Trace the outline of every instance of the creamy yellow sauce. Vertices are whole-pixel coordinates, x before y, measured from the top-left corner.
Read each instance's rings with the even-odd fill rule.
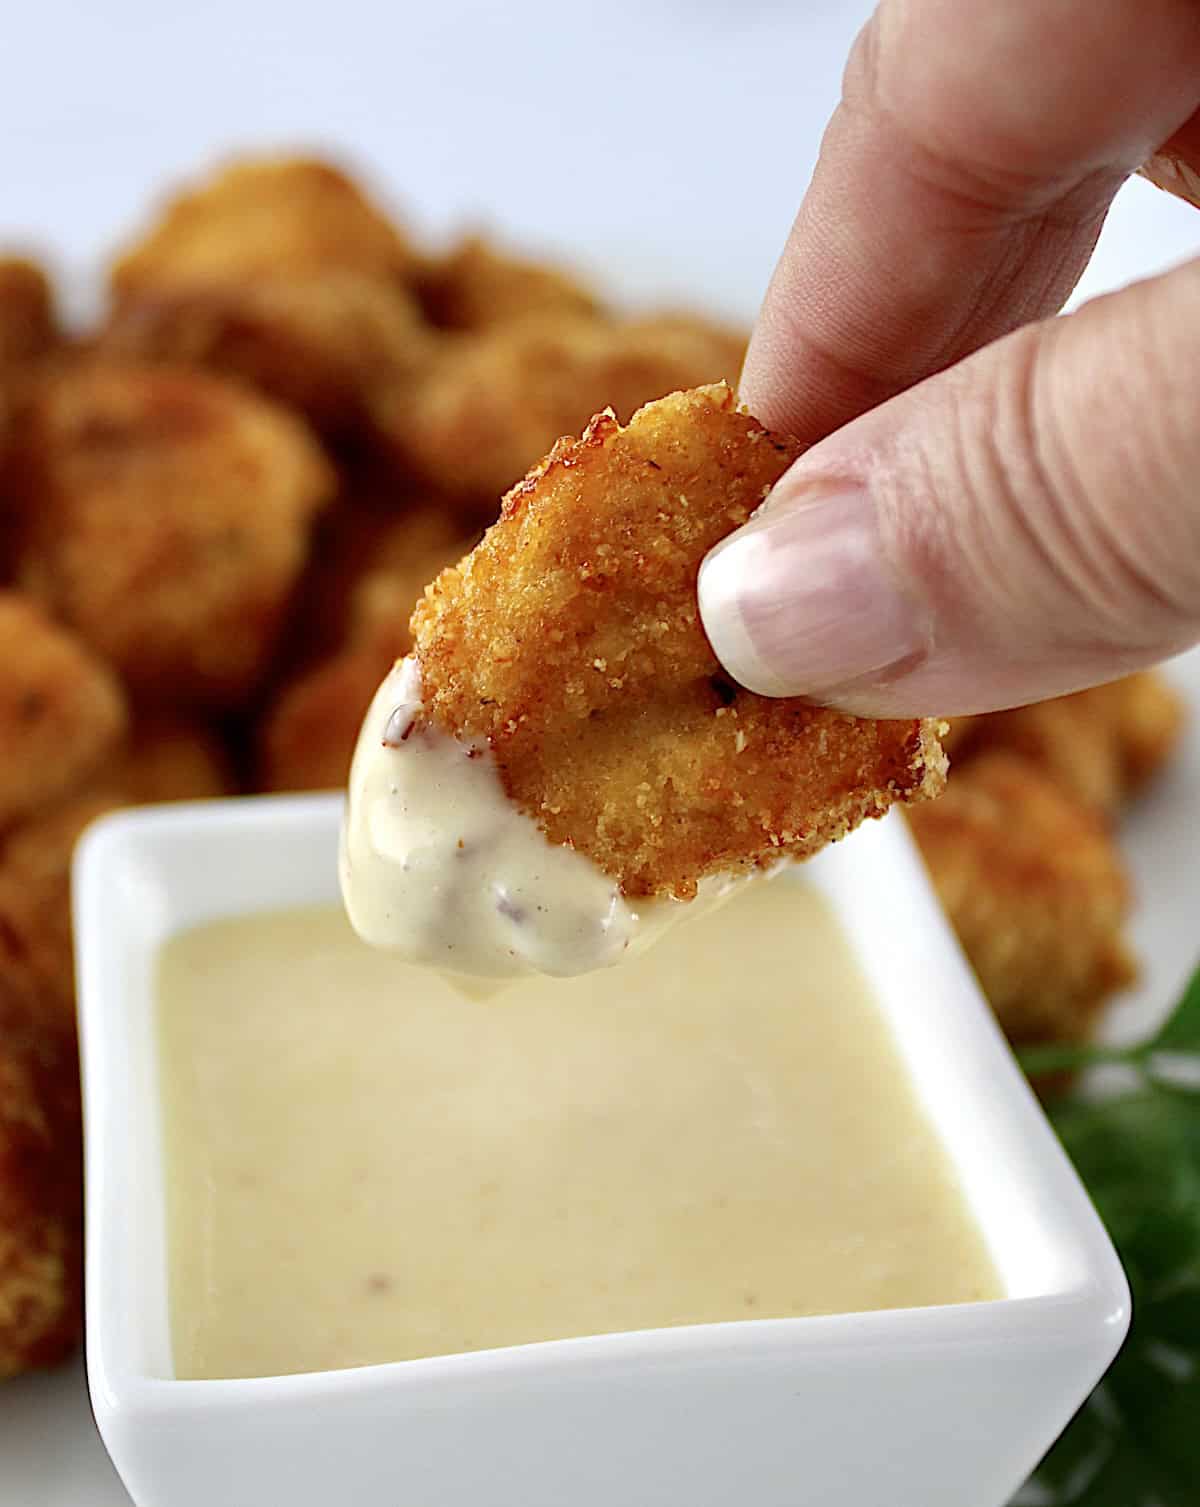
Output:
[[[671,1325],[971,1301],[1002,1295],[985,1247],[848,948],[822,898],[798,880],[749,887],[716,914],[681,926],[622,970],[567,980],[523,978],[489,1001],[465,998],[440,978],[363,945],[336,908],[281,913],[207,925],[168,941],[158,971],[174,1364],[178,1377],[237,1377],[351,1366],[570,1336]]]
[[[674,923],[720,903],[750,875],[714,876],[702,882],[701,894],[687,905],[668,899],[631,901],[616,882],[580,851],[550,842],[534,820],[507,797],[489,748],[455,740],[424,715],[420,671],[414,657],[398,661],[382,683],[365,717],[351,765],[338,868],[344,904],[355,931],[372,945],[459,977],[494,980],[529,974],[569,977],[627,961]]]

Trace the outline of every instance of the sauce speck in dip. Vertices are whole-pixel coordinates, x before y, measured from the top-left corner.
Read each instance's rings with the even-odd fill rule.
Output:
[[[609,967],[646,944],[678,915],[723,899],[741,880],[718,881],[687,906],[671,900],[632,902],[623,897],[616,882],[579,851],[551,843],[533,820],[507,797],[488,747],[453,739],[423,714],[419,666],[412,656],[398,663],[383,682],[366,715],[352,763],[339,859],[343,900],[353,928],[366,942],[450,974],[497,979],[533,974],[567,977]]]

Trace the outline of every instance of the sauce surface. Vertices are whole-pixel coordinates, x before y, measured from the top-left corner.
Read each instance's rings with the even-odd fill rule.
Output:
[[[469,999],[429,971],[407,966],[357,940],[338,908],[286,912],[207,925],[169,940],[159,960],[159,990],[173,1351],[178,1377],[239,1377],[349,1366],[593,1333],[703,1322],[960,1302],[1001,1296],[1001,1288],[943,1149],[926,1120],[849,949],[822,898],[799,880],[749,886],[715,914],[680,926],[622,970],[568,980],[522,979],[491,1000]]]

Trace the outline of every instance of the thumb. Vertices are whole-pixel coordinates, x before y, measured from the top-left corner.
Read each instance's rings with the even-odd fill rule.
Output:
[[[703,563],[699,583],[701,615],[714,650],[735,679],[761,694],[804,696],[873,716],[953,715],[1001,708],[1075,690],[1139,669],[1200,640],[1200,411],[1194,389],[1200,362],[1200,260],[1087,305],[1073,315],[1025,327],[859,418],[808,451],[778,483],[763,513],[718,546]]]

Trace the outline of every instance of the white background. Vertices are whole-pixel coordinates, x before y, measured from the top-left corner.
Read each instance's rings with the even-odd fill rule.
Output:
[[[606,5],[423,0],[421,5],[305,0],[114,0],[26,5],[0,0],[0,240],[50,248],[75,287],[88,283],[108,249],[136,227],[162,186],[235,147],[305,144],[346,156],[418,224],[442,233],[466,221],[495,221],[517,241],[581,258],[628,298],[688,298],[751,317],[810,170],[851,38],[869,8],[856,0],[612,0]],[[0,1402],[0,1507],[116,1507],[125,1500],[89,1430],[81,1378],[68,1373],[4,1386]],[[1193,740],[1179,769],[1136,818],[1128,840],[1143,901],[1136,936],[1153,963],[1127,1017],[1164,1004],[1196,946],[1191,834],[1200,824],[1200,755]],[[1200,250],[1200,215],[1137,182],[1122,193],[1081,292],[1111,287]],[[1192,663],[1184,676],[1200,688],[1200,667]]]

